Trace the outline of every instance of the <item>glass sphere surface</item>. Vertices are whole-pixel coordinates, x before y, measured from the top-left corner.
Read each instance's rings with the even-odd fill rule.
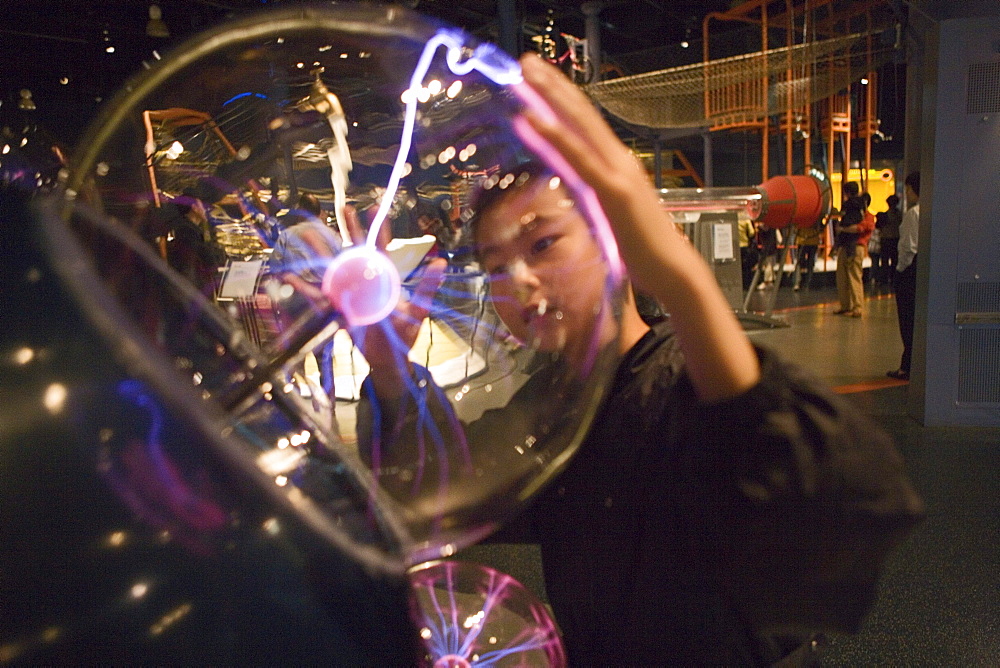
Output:
[[[623,287],[606,234],[597,233],[602,217],[564,169],[551,167],[536,142],[525,142],[515,123],[525,104],[518,65],[495,47],[400,7],[339,4],[265,12],[216,28],[181,46],[123,89],[90,129],[74,159],[62,202],[62,217],[95,282],[72,278],[89,311],[114,311],[127,327],[105,329],[137,376],[155,382],[148,359],[163,360],[197,401],[192,405],[224,424],[224,462],[339,547],[390,571],[448,555],[490,533],[563,468],[585,435],[617,361],[617,315]]]

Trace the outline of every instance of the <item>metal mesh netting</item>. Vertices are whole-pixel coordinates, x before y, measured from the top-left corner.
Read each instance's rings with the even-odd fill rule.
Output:
[[[789,107],[795,109],[831,96],[844,89],[866,72],[888,61],[892,49],[872,50],[870,61],[866,50],[856,48],[864,45],[865,32],[846,36],[775,49],[620,78],[588,85],[583,88],[600,106],[628,123],[651,128],[715,127],[747,124],[784,111]]]
[[[156,191],[176,195],[197,185],[201,177],[216,165],[232,158],[235,152],[225,133],[223,122],[199,111],[175,108],[163,110],[152,110],[147,112],[148,126],[155,148],[147,149],[147,163],[155,177]]]

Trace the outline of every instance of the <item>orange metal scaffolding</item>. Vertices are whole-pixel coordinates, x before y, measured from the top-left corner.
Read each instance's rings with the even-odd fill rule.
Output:
[[[784,174],[792,174],[797,140],[801,141],[805,167],[810,165],[812,147],[810,133],[814,111],[807,94],[816,72],[816,62],[797,68],[793,67],[790,51],[785,51],[789,66],[774,81],[768,74],[767,54],[774,33],[783,28],[785,46],[864,30],[867,67],[866,80],[858,97],[856,126],[852,121],[851,92],[833,95],[817,103],[820,128],[827,145],[830,171],[833,171],[836,142],[840,137],[844,148],[841,166],[844,175],[850,168],[850,139],[855,136],[864,140],[864,175],[871,167],[871,139],[878,131],[879,124],[876,106],[876,79],[872,57],[874,29],[885,22],[890,3],[885,0],[748,0],[728,11],[708,13],[702,22],[705,88],[704,95],[705,117],[711,119],[710,130],[717,131],[734,129],[760,132],[762,144],[762,182],[770,178],[769,145],[771,132],[783,135],[785,143]],[[760,65],[760,77],[720,87],[708,85],[712,72],[710,24],[714,21],[737,21],[760,26],[763,58]],[[778,92],[786,103],[775,127],[770,124],[768,95]],[[836,56],[831,56],[825,67],[839,68]],[[801,39],[797,39],[797,31],[802,28]],[[864,26],[857,25],[863,16]]]

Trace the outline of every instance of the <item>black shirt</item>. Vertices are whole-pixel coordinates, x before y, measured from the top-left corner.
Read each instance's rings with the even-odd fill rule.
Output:
[[[505,533],[541,544],[546,591],[564,638],[571,665],[766,665],[781,656],[769,636],[776,632],[855,631],[874,599],[877,574],[886,554],[922,516],[922,503],[910,485],[900,456],[888,436],[812,376],[761,349],[762,382],[740,397],[712,405],[700,403],[685,373],[683,357],[668,324],[663,323],[646,334],[623,358],[609,394],[575,457]],[[469,427],[470,431],[498,418],[503,411],[491,411]]]

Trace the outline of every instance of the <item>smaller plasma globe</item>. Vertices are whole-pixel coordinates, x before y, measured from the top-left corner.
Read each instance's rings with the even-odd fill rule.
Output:
[[[411,570],[410,575],[413,617],[427,651],[426,665],[435,668],[464,668],[472,666],[538,666],[561,667],[566,665],[564,650],[556,627],[544,605],[522,585],[511,577],[482,565],[459,561],[438,561],[424,564]]]

